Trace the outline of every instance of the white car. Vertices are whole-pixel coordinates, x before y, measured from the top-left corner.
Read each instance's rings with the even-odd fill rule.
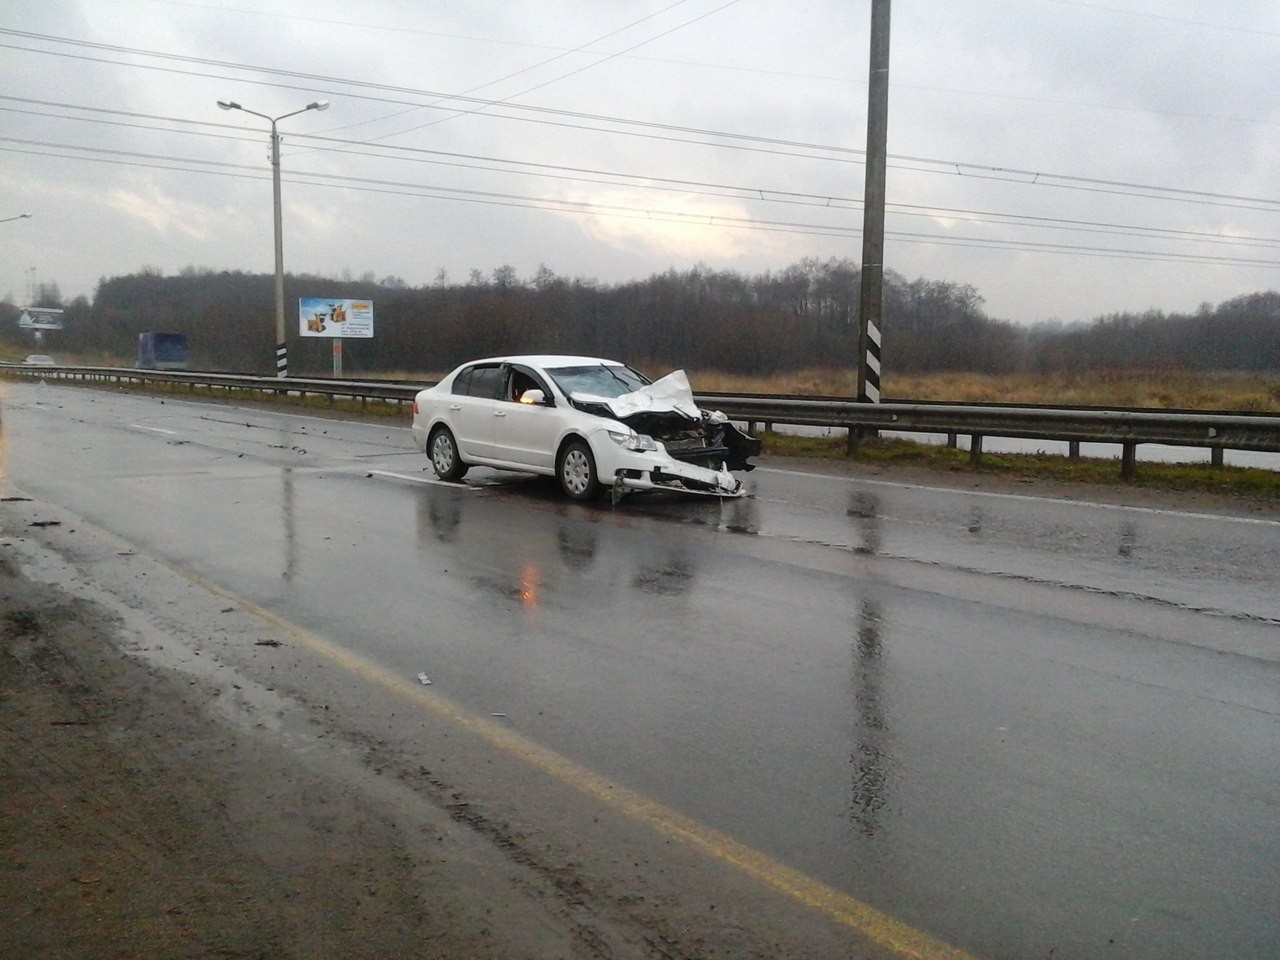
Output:
[[[666,490],[726,497],[742,496],[745,486],[731,471],[752,469],[747,459],[760,452],[760,441],[741,432],[721,414],[703,412],[695,405],[685,372],[679,370],[655,382],[617,361],[579,356],[513,356],[466,363],[415,396],[412,431],[416,446],[430,457],[434,471],[442,480],[459,481],[473,464],[556,477],[567,497],[587,501],[612,488],[615,498],[632,490]]]
[[[53,358],[47,355],[33,354],[25,357],[22,364],[32,366],[55,366],[56,364]]]

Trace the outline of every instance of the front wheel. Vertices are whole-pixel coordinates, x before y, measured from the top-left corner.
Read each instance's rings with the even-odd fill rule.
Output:
[[[573,500],[584,501],[595,499],[603,492],[597,473],[595,461],[589,446],[584,441],[576,440],[566,445],[560,455],[557,467],[557,474],[561,488],[566,495]]]
[[[428,443],[428,451],[434,471],[441,480],[450,481],[460,481],[466,473],[469,467],[460,458],[454,436],[447,427],[439,426],[431,434]]]

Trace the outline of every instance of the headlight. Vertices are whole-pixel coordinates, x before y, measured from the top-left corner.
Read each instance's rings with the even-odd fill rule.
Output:
[[[650,436],[633,433],[625,433],[609,431],[609,437],[626,450],[634,452],[656,452],[657,444]]]

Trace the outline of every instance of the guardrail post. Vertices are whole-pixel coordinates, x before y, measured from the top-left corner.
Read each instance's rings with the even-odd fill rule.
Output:
[[[979,466],[981,461],[983,438],[983,434],[971,434],[970,447],[970,464],[975,467]]]
[[[1136,442],[1132,441],[1124,441],[1122,444],[1121,478],[1126,481],[1133,480],[1136,476]]]
[[[1215,446],[1210,448],[1211,452],[1211,466],[1218,468],[1224,467],[1224,448],[1220,446]]]
[[[958,449],[958,434],[954,431],[949,431],[946,435],[946,447],[950,449]]]
[[[1070,459],[1080,459],[1080,441],[1076,440],[1068,440],[1068,455]]]
[[[857,454],[862,436],[861,428],[850,424],[847,428],[846,447],[846,456],[853,456]]]

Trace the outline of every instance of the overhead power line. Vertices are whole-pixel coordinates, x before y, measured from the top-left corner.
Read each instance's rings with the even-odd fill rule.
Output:
[[[323,143],[325,153],[401,160],[505,174],[517,174],[566,182],[635,188],[650,191],[842,210],[860,210],[862,201],[855,197],[819,194],[755,185],[741,185],[638,174],[502,158],[449,151],[387,145],[369,147],[363,143],[310,134],[300,134],[290,139]],[[1272,246],[1280,240],[1251,236],[1223,236],[1217,233],[1087,220],[946,207],[937,205],[889,203],[889,208],[899,215],[1116,235],[1145,236],[1243,246]],[[160,126],[99,117],[69,117],[62,114],[0,107],[3,111],[138,129],[222,138],[226,134],[205,132],[207,127],[239,130],[222,124],[20,98],[0,95],[0,99],[116,117],[161,121],[171,126]],[[71,145],[59,145],[66,149],[81,149]]]
[[[283,70],[0,28],[0,35],[11,35],[40,41],[237,70],[301,80],[431,98],[434,103],[416,104],[357,93],[341,93],[353,98],[459,112],[457,107],[441,107],[446,102],[465,103],[476,108],[470,112],[484,117],[532,122],[635,136],[652,136],[639,131],[661,131],[667,135],[657,139],[734,149],[748,149],[819,159],[863,162],[865,151],[848,147],[671,124],[516,103],[494,99]],[[1186,199],[1189,203],[1199,199],[1256,204],[1280,210],[1280,198],[1245,196],[1058,173],[1049,171],[975,163],[971,161],[888,154],[891,168],[944,173],[948,175],[1013,180],[1028,185],[1074,188],[1102,192],[1118,190],[1143,191],[1155,198]],[[146,64],[133,64],[0,43],[4,47],[42,54],[92,60],[118,66],[186,73]],[[336,94],[323,88],[299,87],[240,78],[241,82]],[[582,126],[577,122],[607,124],[623,129]],[[492,110],[496,107],[517,112],[517,116]],[[706,137],[710,140],[688,140],[683,137]]]
[[[862,232],[856,227],[751,218],[544,197],[315,172],[294,171],[285,180],[298,185],[336,187],[364,192],[456,201],[563,213],[724,228],[823,236],[857,237]],[[1008,241],[985,238],[886,230],[886,236],[906,242],[993,249],[1115,257],[1125,259],[1273,268],[1280,266],[1280,261],[1151,250],[1136,250],[1029,241]],[[45,150],[0,147],[0,151],[98,162],[180,172],[209,174],[259,180],[269,179],[259,167],[187,158],[0,138],[0,142],[50,148]],[[71,150],[103,156],[80,156],[50,151]]]

